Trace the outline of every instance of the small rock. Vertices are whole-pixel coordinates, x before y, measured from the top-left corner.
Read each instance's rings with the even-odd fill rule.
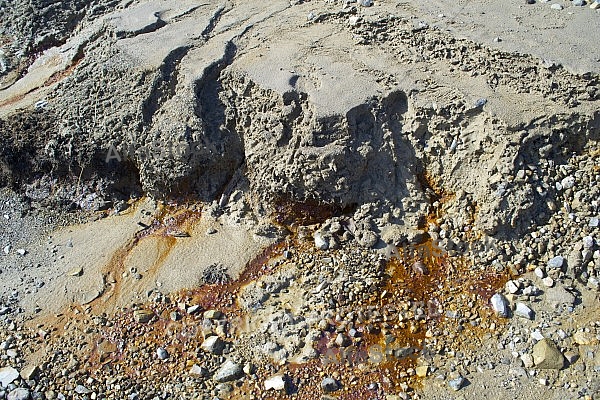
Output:
[[[551,269],[559,269],[563,267],[564,262],[564,258],[561,256],[556,256],[551,259],[548,262],[547,266]]]
[[[573,335],[573,340],[579,345],[589,345],[596,344],[598,341],[595,335],[590,332],[578,331]]]
[[[192,375],[198,376],[200,377],[204,377],[208,376],[209,372],[205,367],[202,367],[196,364],[194,364],[190,369],[189,373]]]
[[[564,189],[569,189],[574,187],[575,185],[575,177],[571,176],[568,176],[561,180],[561,185],[563,188]]]
[[[591,4],[590,7],[590,8],[595,9],[599,9],[600,7],[600,2],[596,0],[596,1]]]
[[[584,6],[586,4],[584,0],[574,0],[573,3],[574,6]]]
[[[422,378],[426,377],[429,369],[429,366],[425,365],[423,366],[419,366],[415,368],[415,371],[417,376]]]
[[[321,250],[327,250],[329,247],[329,243],[323,236],[321,232],[317,231],[314,235],[314,241],[315,247]]]
[[[280,374],[279,375],[275,375],[265,380],[264,383],[265,390],[271,390],[271,389],[279,391],[283,390],[287,390],[287,381],[285,376]]]
[[[528,354],[524,354],[520,357],[523,363],[523,366],[526,368],[532,368],[534,365],[534,363],[532,355]]]
[[[82,385],[77,385],[75,388],[75,392],[79,394],[89,394],[93,392],[89,389]]]
[[[494,311],[501,317],[508,318],[509,314],[508,302],[506,298],[500,293],[496,293],[491,297],[490,302]]]
[[[373,1],[371,0],[359,0],[358,2],[360,6],[367,7],[369,7],[373,5]]]
[[[194,314],[200,310],[200,305],[194,305],[187,308],[186,312],[191,315],[192,314]]]
[[[143,310],[135,310],[133,314],[133,317],[136,322],[141,323],[146,323],[150,321],[153,317],[154,316],[154,312],[149,310],[141,309]]]
[[[519,290],[519,286],[516,281],[510,280],[506,283],[505,287],[508,292],[512,294],[516,294]]]
[[[534,319],[534,314],[533,310],[526,305],[522,303],[517,303],[516,306],[515,311],[515,315],[532,320]]]
[[[583,243],[583,247],[586,249],[590,249],[594,246],[594,242],[595,242],[593,237],[588,235],[589,236],[585,236],[582,241]]]
[[[546,277],[542,279],[543,284],[547,287],[553,287],[554,285],[554,280],[550,277]]]
[[[552,3],[551,8],[557,10],[562,10],[564,7],[560,4],[553,4]]]
[[[571,351],[569,351],[564,353],[564,356],[569,365],[571,365],[575,363],[579,358],[579,354],[575,352]]]
[[[427,266],[422,262],[420,261],[416,261],[413,265],[412,267],[413,271],[414,272],[421,275],[427,275],[429,274],[429,270]]]
[[[339,385],[336,380],[330,377],[327,377],[322,380],[321,385],[322,390],[326,393],[329,393],[337,391],[339,389]]]
[[[21,370],[20,375],[24,380],[28,381],[32,379],[38,374],[39,370],[37,366],[38,365],[31,365],[26,367]]]
[[[243,372],[242,367],[238,364],[230,360],[226,360],[220,367],[213,377],[214,380],[218,382],[227,382],[237,380],[243,376]]]
[[[542,268],[538,267],[536,269],[535,267],[534,273],[538,278],[542,279],[546,276],[545,272]]]
[[[531,336],[534,340],[539,341],[544,339],[544,337],[542,333],[538,330],[534,330],[531,334]]]
[[[17,254],[22,255],[20,256],[24,256],[27,252],[25,249],[21,248],[16,250]]]
[[[24,388],[16,388],[9,393],[7,397],[7,400],[29,400],[30,398],[30,392],[28,389]]]
[[[19,372],[15,369],[11,367],[2,367],[4,368],[0,368],[0,382],[2,386],[2,387],[6,387],[15,380],[19,377]]]
[[[600,224],[600,219],[597,217],[594,217],[590,218],[588,226],[591,227],[598,227]],[[595,4],[599,4],[600,6],[600,3],[593,3]]]
[[[221,311],[212,309],[210,310],[205,311],[203,315],[205,319],[213,320],[217,319],[221,319],[223,317],[223,313]]]
[[[157,355],[160,360],[166,360],[169,356],[167,350],[161,347],[159,347],[158,349],[157,347],[156,353]]]
[[[212,354],[218,355],[222,354],[225,344],[223,340],[217,336],[210,336],[205,339],[201,346],[203,350]]]
[[[67,274],[69,276],[81,276],[83,273],[83,267],[79,266],[68,271]]]
[[[459,391],[463,386],[465,379],[461,376],[458,377],[449,381],[448,384],[451,389],[455,391]]]
[[[553,341],[549,339],[545,339],[536,343],[533,348],[533,359],[536,367],[542,369],[554,369],[559,370],[563,368],[565,359],[562,353],[558,349]]]
[[[335,340],[335,344],[340,347],[346,347],[353,343],[352,342],[350,338],[349,338],[345,335],[343,333],[339,333],[336,338]]]
[[[486,105],[488,101],[486,98],[481,98],[477,100],[476,99],[475,106],[476,108],[480,108]]]

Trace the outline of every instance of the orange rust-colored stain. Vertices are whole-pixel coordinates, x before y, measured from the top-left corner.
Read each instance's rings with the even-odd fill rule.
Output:
[[[158,257],[149,268],[147,275],[153,277],[178,241],[174,235],[184,234],[194,226],[201,217],[201,211],[173,206],[162,205],[159,209],[159,215],[151,225],[136,233],[134,237],[112,255],[110,260],[102,270],[102,274],[109,289],[104,291],[100,297],[91,303],[92,308],[97,311],[104,311],[115,308],[119,295],[123,289],[123,280],[122,275],[125,270],[125,261],[134,248],[143,240],[150,237],[159,238],[156,245]]]

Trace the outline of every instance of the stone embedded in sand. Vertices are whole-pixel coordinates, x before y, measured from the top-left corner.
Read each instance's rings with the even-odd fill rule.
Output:
[[[554,369],[559,370],[563,368],[565,359],[563,355],[552,340],[548,339],[543,339],[534,345],[533,350],[533,359],[536,367],[542,369]]]
[[[504,318],[509,318],[509,313],[508,302],[506,298],[500,293],[496,293],[491,297],[490,302],[494,311],[496,312],[496,314]]]
[[[265,390],[269,390],[271,389],[280,391],[281,390],[287,390],[287,381],[285,376],[280,374],[279,375],[275,375],[265,380],[264,383]]]
[[[227,382],[237,380],[243,376],[243,372],[242,367],[238,364],[230,360],[226,360],[220,367],[213,377],[214,380],[218,382]]]
[[[79,266],[72,269],[67,272],[67,275],[72,276],[81,276],[83,273],[83,267]]]
[[[3,367],[5,368],[0,368],[0,382],[2,386],[2,387],[6,387],[15,380],[19,377],[19,372],[15,369],[11,367]]]
[[[134,320],[139,323],[146,323],[150,321],[153,317],[155,315],[153,311],[147,310],[141,309],[143,310],[135,310],[133,314]]]

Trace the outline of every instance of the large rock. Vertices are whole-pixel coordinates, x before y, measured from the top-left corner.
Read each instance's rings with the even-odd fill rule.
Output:
[[[11,367],[3,367],[5,368],[0,368],[0,382],[2,386],[2,387],[6,387],[15,380],[19,377],[19,372],[15,369]]]
[[[554,369],[559,370],[564,367],[565,360],[563,355],[552,340],[548,339],[543,339],[534,345],[533,350],[533,358],[536,367],[542,369]]]
[[[22,388],[17,388],[10,392],[7,397],[7,400],[29,400],[30,398],[30,392],[28,389]]]
[[[556,307],[559,305],[564,304],[572,307],[575,301],[575,296],[569,292],[561,286],[557,286],[552,288],[548,288],[545,295],[547,300],[552,306]]]
[[[218,382],[227,382],[237,380],[243,376],[243,372],[242,367],[238,364],[230,360],[226,360],[215,374],[213,379]]]

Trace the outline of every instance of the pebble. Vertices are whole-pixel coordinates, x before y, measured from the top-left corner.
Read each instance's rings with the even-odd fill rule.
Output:
[[[426,377],[429,369],[429,366],[425,365],[426,366],[419,366],[415,368],[416,375],[421,378]]]
[[[565,359],[562,353],[558,349],[553,341],[549,339],[545,339],[536,343],[533,348],[533,359],[536,367],[542,369],[554,369],[558,370],[563,368]]]
[[[591,227],[598,227],[600,224],[600,219],[597,217],[594,217],[590,218],[588,226]],[[600,3],[594,3],[596,4],[600,4]]]
[[[560,4],[553,4],[552,3],[551,8],[557,10],[562,10],[564,7]]]
[[[519,290],[519,286],[516,281],[510,280],[505,285],[507,291],[512,294],[513,294],[517,293],[520,289]]]
[[[539,341],[544,339],[544,337],[542,333],[538,330],[534,330],[531,334],[531,336],[534,340]]]
[[[189,373],[192,375],[203,377],[204,377],[208,376],[209,372],[205,367],[202,367],[196,364],[194,364],[190,369]]]
[[[279,391],[288,389],[287,388],[287,381],[285,376],[280,374],[278,374],[266,379],[264,383],[265,390],[271,390],[271,389]]]
[[[243,371],[241,366],[231,360],[226,360],[219,368],[213,377],[214,380],[218,382],[227,382],[237,380],[243,376]]]
[[[600,7],[600,2],[598,1],[596,1],[590,5],[590,8],[595,9],[599,9]]]
[[[169,356],[167,350],[161,347],[159,347],[158,349],[157,347],[156,353],[157,355],[160,360],[166,360]]]
[[[371,0],[359,0],[358,2],[360,6],[367,7],[369,7],[373,5],[373,1]]]
[[[9,393],[7,397],[7,400],[28,400],[30,397],[30,392],[28,389],[24,388],[16,388]]]
[[[494,311],[501,317],[508,318],[509,314],[508,302],[506,298],[500,293],[496,293],[491,297],[490,302]]]
[[[574,6],[583,6],[585,5],[585,1],[583,0],[574,0],[573,3]]]
[[[336,392],[339,388],[339,386],[336,380],[330,377],[327,377],[322,380],[321,385],[322,390],[326,393]]]
[[[562,267],[564,263],[564,258],[561,256],[556,256],[549,260],[547,264],[548,268],[553,269],[557,269],[562,268]]]
[[[92,391],[84,386],[82,385],[77,385],[75,389],[75,392],[79,394],[88,394],[92,393]]]
[[[465,380],[462,376],[458,376],[458,377],[449,381],[448,384],[451,389],[455,391],[459,391],[462,388],[465,381]]]
[[[545,277],[545,272],[542,268],[538,267],[536,269],[535,267],[534,273],[537,277],[541,279]]]
[[[594,246],[594,242],[595,242],[593,237],[588,235],[589,236],[585,236],[582,240],[584,249],[590,249]]]
[[[534,319],[534,314],[533,310],[526,305],[522,303],[517,303],[516,306],[515,311],[515,315],[532,320]]]
[[[571,176],[567,176],[561,181],[561,185],[563,188],[564,189],[569,189],[574,187],[575,185],[575,177]]]
[[[525,353],[527,354],[522,354],[520,358],[523,363],[523,366],[526,368],[532,368],[534,365],[534,363],[532,355]]]
[[[554,285],[554,280],[550,277],[546,277],[542,279],[543,284],[548,287],[553,287]]]

